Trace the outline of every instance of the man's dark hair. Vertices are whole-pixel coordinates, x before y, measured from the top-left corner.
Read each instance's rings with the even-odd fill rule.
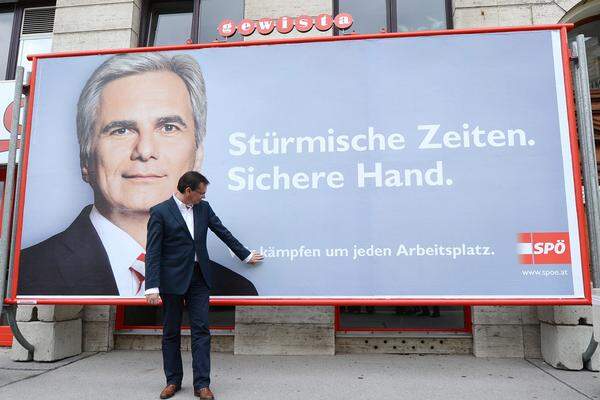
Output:
[[[188,171],[181,176],[178,182],[177,188],[180,193],[184,193],[186,188],[189,187],[193,191],[197,190],[197,189],[202,182],[206,185],[210,183],[206,177],[196,171]]]

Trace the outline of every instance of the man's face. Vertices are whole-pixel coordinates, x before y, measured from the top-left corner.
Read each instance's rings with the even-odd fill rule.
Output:
[[[205,198],[207,189],[207,185],[201,182],[196,190],[191,190],[191,188],[187,187],[184,194],[184,203],[188,204],[192,204],[194,205],[199,203]]]
[[[183,81],[174,73],[162,71],[144,73],[118,79],[106,85],[102,92],[92,144],[92,154],[89,164],[82,167],[83,177],[93,187],[96,206],[107,212],[148,212],[149,208],[167,199],[175,190],[179,178],[184,172],[200,168],[203,156],[203,147],[195,148],[195,127],[189,94]]]

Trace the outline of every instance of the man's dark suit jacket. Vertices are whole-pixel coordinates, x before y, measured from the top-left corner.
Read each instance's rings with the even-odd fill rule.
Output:
[[[195,259],[196,255],[204,279],[210,290],[216,288],[219,282],[218,271],[209,264],[209,258],[206,243],[208,229],[215,233],[233,252],[240,260],[244,260],[251,254],[223,225],[212,209],[208,202],[203,201],[193,206],[194,226],[194,236],[191,235],[175,199],[171,198],[151,208],[148,229],[146,257],[146,288],[158,287],[161,294],[169,294],[184,295],[189,288],[193,273]]]
[[[96,231],[89,217],[92,206],[88,204],[66,230],[42,242],[21,251],[20,255],[18,289],[18,295],[120,295],[113,275],[108,256]],[[216,263],[209,261],[213,282],[211,295],[228,295],[237,296],[258,295],[254,285],[244,277]]]

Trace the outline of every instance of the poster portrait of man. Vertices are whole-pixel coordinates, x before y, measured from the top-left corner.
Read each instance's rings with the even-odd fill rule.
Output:
[[[584,298],[585,254],[581,208],[569,122],[560,31],[550,30],[505,34],[451,34],[428,37],[338,38],[318,41],[217,43],[165,48],[40,55],[36,58],[20,190],[15,270],[18,290],[12,294],[27,301],[38,296],[104,296],[140,298],[153,280],[145,275],[146,234],[150,208],[174,196],[179,178],[186,171],[198,171],[210,181],[207,200],[245,249],[236,253],[218,234],[205,236],[213,277],[212,296],[258,296],[247,303],[360,299],[443,299]],[[564,244],[562,257],[542,261],[558,265],[552,279],[527,275],[533,265],[523,261],[539,242]],[[241,257],[248,249],[265,256],[268,265],[249,267]],[[453,79],[439,73],[440,61]],[[472,57],[455,57],[467,48]],[[224,301],[241,304],[247,300],[230,298]],[[535,80],[522,72],[535,70]]]
[[[136,297],[144,294],[144,262],[149,209],[173,195],[180,175],[189,170],[201,171],[203,161],[206,130],[207,104],[204,78],[198,62],[188,55],[155,52],[114,55],[104,61],[91,75],[81,91],[77,105],[76,124],[81,178],[93,191],[93,203],[86,206],[66,229],[21,251],[20,256],[18,295],[82,295]],[[215,283],[211,295],[257,296],[256,288],[248,279],[226,267],[210,261]]]

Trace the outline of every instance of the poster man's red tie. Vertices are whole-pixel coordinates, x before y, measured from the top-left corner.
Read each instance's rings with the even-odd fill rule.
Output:
[[[129,268],[129,269],[133,276],[135,285],[134,290],[134,294],[137,295],[144,292],[145,270],[145,253],[140,253],[140,254]]]

